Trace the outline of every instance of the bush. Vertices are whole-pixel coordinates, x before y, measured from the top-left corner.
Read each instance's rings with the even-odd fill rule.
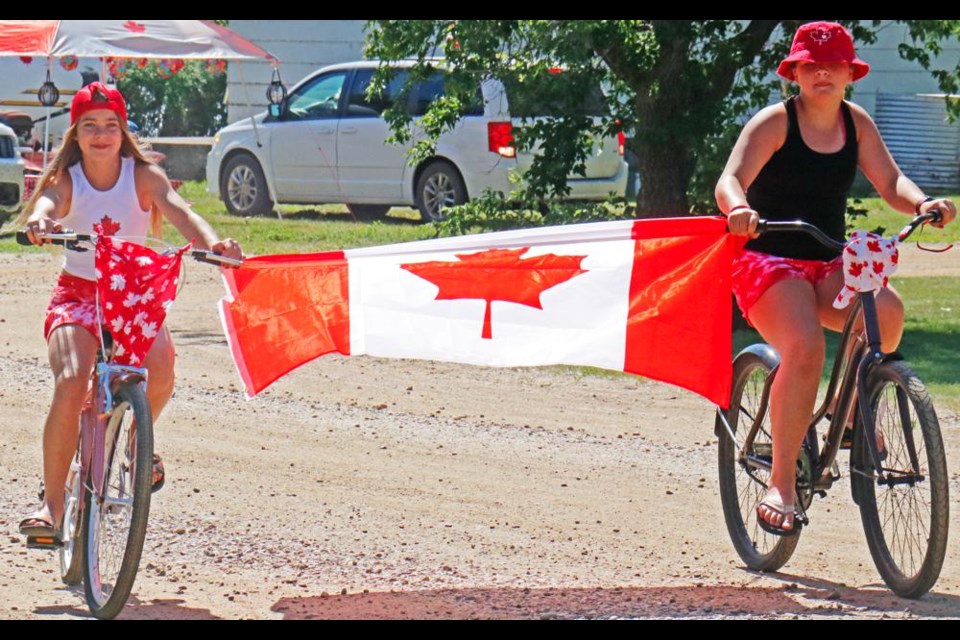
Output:
[[[435,224],[439,236],[449,236],[514,229],[612,220],[631,219],[634,214],[634,207],[621,198],[613,198],[600,202],[574,202],[542,201],[530,198],[509,199],[502,193],[487,190],[474,200],[445,210],[446,218]]]

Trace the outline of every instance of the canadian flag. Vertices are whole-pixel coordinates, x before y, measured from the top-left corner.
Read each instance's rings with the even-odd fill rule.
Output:
[[[583,365],[635,373],[690,389],[725,407],[729,400],[731,377],[731,262],[745,240],[727,234],[725,218],[704,217],[594,223],[493,233],[326,253],[265,256],[247,259],[240,268],[223,272],[228,294],[220,302],[221,317],[234,361],[250,398],[293,369],[326,353],[427,359],[493,366]]]

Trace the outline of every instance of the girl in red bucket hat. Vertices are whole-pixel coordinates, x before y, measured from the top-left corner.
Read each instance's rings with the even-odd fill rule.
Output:
[[[229,257],[242,258],[240,246],[231,239],[220,240],[208,223],[195,213],[171,185],[164,171],[144,155],[135,137],[128,131],[126,101],[117,89],[95,81],[77,92],[71,104],[70,123],[62,144],[25,207],[22,221],[32,242],[42,244],[44,235],[68,228],[79,233],[115,235],[134,241],[152,234],[157,237],[164,217],[198,248],[209,249]],[[64,251],[64,266],[48,308],[44,330],[54,381],[54,393],[43,431],[44,499],[40,509],[20,522],[20,532],[29,537],[58,537],[64,509],[64,483],[77,440],[78,420],[98,347],[95,301],[94,251],[81,253]],[[174,348],[168,329],[162,325],[143,365],[149,370],[147,394],[155,420],[173,392]],[[163,468],[158,456],[154,460],[154,491],[163,485]]]
[[[803,234],[772,234],[756,237],[757,220],[803,220],[818,226],[839,242],[845,240],[846,202],[858,167],[892,208],[913,216],[938,207],[946,225],[957,215],[951,200],[929,196],[902,173],[884,144],[873,120],[864,109],[844,99],[847,86],[868,74],[870,65],[856,57],[851,35],[840,23],[815,21],[798,27],[789,55],[778,65],[777,74],[797,84],[800,93],[784,102],[764,108],[747,123],[733,149],[715,190],[716,202],[727,217],[730,233],[751,236],[733,267],[733,289],[744,316],[780,354],[781,362],[771,390],[772,468],[768,491],[757,507],[758,525],[776,535],[794,535],[806,521],[795,497],[795,463],[813,410],[825,357],[824,327],[840,332],[850,308],[836,309],[831,305],[843,283],[840,255]],[[884,352],[895,351],[903,331],[903,303],[895,290],[887,287],[877,298]]]

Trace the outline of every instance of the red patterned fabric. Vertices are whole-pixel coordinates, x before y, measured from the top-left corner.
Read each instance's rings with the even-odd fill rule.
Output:
[[[834,308],[845,308],[861,292],[876,292],[888,285],[889,278],[896,270],[899,257],[896,238],[887,239],[873,233],[862,231],[856,231],[851,236],[843,252],[844,278],[844,285],[833,303]]]
[[[95,257],[98,291],[103,311],[104,321],[110,331],[115,343],[114,362],[137,367],[141,365],[164,321],[166,314],[176,295],[183,253],[190,248],[189,244],[166,255],[162,255],[145,246],[105,236],[98,236]]]

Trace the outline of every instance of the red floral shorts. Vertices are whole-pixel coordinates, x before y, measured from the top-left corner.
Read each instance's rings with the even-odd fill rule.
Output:
[[[828,262],[788,258],[781,257],[759,252],[746,250],[733,261],[731,277],[733,292],[744,317],[749,321],[749,310],[771,286],[784,279],[793,278],[804,279],[815,285],[843,267],[842,257],[838,257]]]
[[[61,325],[76,324],[88,330],[92,335],[97,336],[98,332],[96,306],[96,283],[64,272],[60,276],[53,291],[44,326],[44,338],[48,340],[52,331]]]

